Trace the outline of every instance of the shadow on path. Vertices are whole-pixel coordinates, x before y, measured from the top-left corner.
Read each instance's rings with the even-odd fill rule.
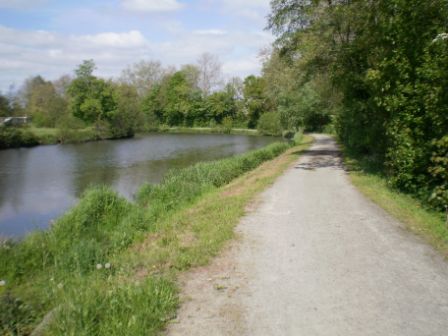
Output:
[[[333,149],[335,144],[334,140],[327,138],[323,139],[316,139],[315,143],[318,148],[303,151],[302,155],[305,159],[299,164],[295,166],[296,169],[311,170],[322,168],[329,168],[341,170],[346,170],[342,164],[342,155],[340,151],[336,149]],[[331,149],[324,149],[328,146],[333,148]]]

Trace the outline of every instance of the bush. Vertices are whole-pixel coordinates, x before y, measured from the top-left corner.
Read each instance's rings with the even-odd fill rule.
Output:
[[[0,127],[0,149],[14,148],[19,147],[29,147],[34,146],[39,144],[38,140],[30,131],[23,129],[12,127]]]
[[[433,142],[434,148],[433,154],[431,160],[431,165],[429,171],[432,177],[431,185],[433,186],[432,194],[431,195],[430,200],[433,205],[440,209],[448,209],[448,135],[441,139]]]
[[[294,138],[295,132],[290,130],[287,130],[282,132],[282,137],[285,139],[290,140]]]
[[[282,129],[280,119],[280,115],[277,113],[271,112],[267,112],[269,113],[265,113],[259,118],[257,127],[259,132],[264,135],[279,136],[281,136],[282,132]]]

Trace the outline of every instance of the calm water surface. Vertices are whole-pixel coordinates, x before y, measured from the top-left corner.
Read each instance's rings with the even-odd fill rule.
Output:
[[[199,135],[155,134],[126,140],[104,141],[70,145],[42,146],[29,149],[14,149],[0,151],[0,236],[19,237],[33,230],[46,228],[51,220],[58,217],[74,204],[86,188],[92,185],[107,184],[131,200],[139,186],[146,182],[158,184],[168,169],[184,167],[200,161],[212,160],[231,156],[264,146],[277,140],[276,138],[229,135]]]

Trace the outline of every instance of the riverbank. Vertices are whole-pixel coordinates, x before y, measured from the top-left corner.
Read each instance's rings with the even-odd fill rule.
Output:
[[[107,188],[96,188],[87,192],[76,207],[55,222],[49,231],[31,234],[23,242],[16,244],[9,242],[0,249],[0,279],[6,282],[0,288],[0,324],[4,328],[3,332],[17,332],[27,335],[46,317],[50,322],[45,333],[50,335],[69,334],[118,335],[128,334],[137,335],[150,334],[163,327],[167,321],[174,316],[178,301],[175,281],[177,272],[205,263],[209,258],[217,253],[224,242],[232,237],[232,229],[244,211],[244,207],[255,194],[271,182],[297,156],[296,152],[302,147],[291,149],[282,155],[291,146],[285,143],[277,143],[249,153],[210,163],[201,163],[194,166],[169,173],[159,185],[141,187],[136,203],[130,203]],[[228,184],[241,175],[245,177]]]
[[[244,135],[250,135],[257,136],[262,135],[258,131],[254,129],[250,129],[236,128],[228,129],[221,127],[213,127],[215,128],[207,127],[196,127],[192,128],[184,127],[173,127],[165,128],[161,128],[157,130],[157,132],[170,133],[179,133],[190,134],[188,133],[197,134],[221,134]]]
[[[348,151],[344,151],[344,163],[348,170],[351,181],[363,194],[405,225],[411,231],[422,237],[435,248],[441,252],[446,257],[448,257],[448,224],[446,215],[431,209],[421,201],[411,195],[402,193],[392,188],[388,185],[386,177],[375,167],[368,161],[350,154]]]
[[[31,126],[31,127],[16,128],[6,127],[0,128],[0,149],[4,149],[26,147],[32,147],[42,145],[79,143],[103,140],[113,140],[118,139],[104,134],[98,134],[93,127],[89,127],[82,129],[68,129],[46,128],[39,128]],[[138,132],[136,135],[152,133],[192,134],[219,134],[248,135],[257,136],[262,135],[257,130],[251,129],[246,129],[238,128],[228,129],[220,127],[196,127],[192,128],[186,127],[166,127],[162,126],[147,132]]]

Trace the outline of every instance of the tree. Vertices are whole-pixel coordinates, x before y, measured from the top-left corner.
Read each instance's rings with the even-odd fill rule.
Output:
[[[67,90],[71,83],[72,79],[70,75],[63,75],[57,79],[53,81],[53,84],[57,94],[65,99],[67,98]]]
[[[193,86],[191,81],[188,77],[190,73],[188,67],[187,71],[182,70],[165,77],[161,84],[154,87],[143,101],[143,109],[147,116],[155,115],[160,122],[172,126],[185,124],[192,126],[195,120],[202,119],[199,114],[203,112],[201,105],[201,95],[199,90]]]
[[[67,91],[71,98],[70,108],[74,116],[88,123],[98,123],[102,121],[111,121],[117,110],[117,100],[112,83],[106,81],[93,76],[93,72],[96,67],[92,59],[84,62],[75,70],[76,77],[71,83]]]
[[[212,119],[218,124],[222,124],[224,119],[227,118],[233,119],[236,117],[237,109],[236,103],[232,91],[222,91],[220,92],[216,92],[207,97],[206,101],[207,115]]]
[[[137,129],[143,127],[144,119],[142,112],[140,110],[139,96],[135,87],[127,84],[115,84],[115,90],[117,107],[114,113],[111,113],[108,118],[112,135],[115,138],[132,137]]]
[[[181,71],[184,73],[187,80],[190,86],[195,89],[200,89],[200,85],[199,81],[200,81],[201,72],[198,66],[191,64],[186,64],[181,67]]]
[[[247,113],[248,123],[248,127],[255,128],[257,124],[259,118],[263,113],[268,111],[270,108],[266,94],[266,83],[264,78],[251,75],[247,77],[244,81],[244,86],[243,90],[245,106]]]
[[[336,1],[272,0],[272,12],[269,18],[269,26],[278,37],[276,46],[283,61],[298,69],[302,83],[299,87],[309,86],[314,90],[306,93],[308,105],[316,105],[319,97],[325,97],[332,91],[319,80],[327,79],[337,93],[332,96],[331,109],[336,112],[336,130],[341,141],[354,152],[366,156],[387,174],[390,184],[404,191],[415,193],[427,200],[431,194],[437,195],[445,193],[443,158],[448,130],[448,83],[446,79],[448,42],[447,25],[448,8],[444,0],[421,1],[417,0],[340,0]],[[300,89],[296,92],[307,92]]]
[[[9,101],[7,97],[0,93],[0,117],[6,117],[11,115],[11,110],[9,105]]]
[[[55,127],[59,120],[67,114],[67,102],[62,96],[58,94],[52,82],[46,81],[40,76],[37,76],[26,80],[23,91],[26,103],[25,109],[28,115],[30,115],[33,119],[33,123],[38,126],[45,127]]]
[[[208,96],[213,90],[218,88],[222,83],[222,77],[221,68],[222,66],[220,62],[218,57],[209,53],[203,53],[197,61],[199,72],[199,80],[198,85],[202,92],[204,96]]]
[[[120,80],[121,82],[135,87],[139,96],[143,96],[149,92],[154,85],[160,84],[160,83],[169,70],[163,68],[161,62],[157,61],[145,61],[143,60],[130,66],[123,70]]]
[[[280,116],[277,112],[267,112],[269,113],[264,113],[259,119],[257,127],[258,130],[261,134],[275,136],[280,136],[282,133],[282,129],[281,125]]]

